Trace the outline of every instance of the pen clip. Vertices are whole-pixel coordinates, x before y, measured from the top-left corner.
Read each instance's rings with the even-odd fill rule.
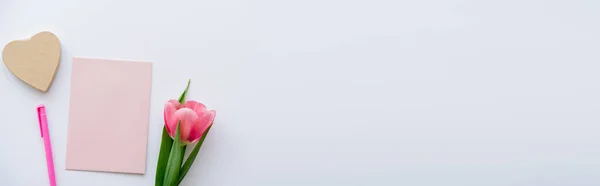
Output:
[[[39,105],[37,108],[38,121],[40,130],[40,134],[42,138],[43,137],[42,124],[42,112],[45,116],[45,106],[43,105]]]

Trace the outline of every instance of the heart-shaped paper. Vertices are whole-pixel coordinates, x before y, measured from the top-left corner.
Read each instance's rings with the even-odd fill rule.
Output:
[[[41,32],[26,40],[18,40],[9,42],[4,48],[2,54],[2,58],[4,63],[11,72],[17,77],[33,87],[41,91],[46,92],[52,84],[54,78],[60,62],[60,56],[61,52],[60,43],[56,35],[50,32]]]

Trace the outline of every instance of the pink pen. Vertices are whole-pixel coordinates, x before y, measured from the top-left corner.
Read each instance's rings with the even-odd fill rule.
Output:
[[[38,117],[40,127],[41,135],[42,139],[43,137],[44,142],[46,157],[47,166],[50,185],[51,186],[56,186],[56,184],[54,168],[50,138],[47,119],[46,115],[45,106],[42,104],[37,107]]]

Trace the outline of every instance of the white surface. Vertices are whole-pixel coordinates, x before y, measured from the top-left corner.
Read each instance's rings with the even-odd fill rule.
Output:
[[[215,125],[190,173],[182,185],[229,186],[307,186],[357,185],[464,186],[600,185],[600,23],[600,2],[592,0],[555,1],[531,0],[484,1],[452,0],[349,0],[264,0],[128,1],[111,0],[93,1],[62,0],[56,1],[0,0],[0,44],[27,37],[41,30],[52,30],[62,40],[63,58],[54,85],[46,95],[24,85],[2,66],[0,83],[0,185],[47,185],[43,147],[35,117],[35,105],[47,103],[59,186],[144,186],[153,185],[162,119],[163,102],[179,95],[188,77],[194,80],[188,97],[204,102],[218,112]],[[65,171],[65,159],[71,56],[154,61],[147,172],[144,176],[91,172]]]

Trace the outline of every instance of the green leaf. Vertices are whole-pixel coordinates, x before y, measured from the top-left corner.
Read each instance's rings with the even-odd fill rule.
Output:
[[[182,147],[180,140],[180,127],[178,122],[176,129],[176,133],[174,137],[175,138],[172,146],[171,151],[165,172],[163,186],[177,186],[178,184],[178,176],[180,171],[182,159],[183,157],[181,154],[183,150]]]
[[[189,79],[186,87],[184,91],[179,98],[178,100],[182,105],[185,101],[185,99],[187,92],[188,91],[191,80],[192,79]]]
[[[179,181],[178,179],[177,185],[179,185],[182,181],[186,175],[194,161],[206,137],[212,126],[212,123],[211,126],[209,126],[203,135],[197,143],[193,150],[190,154],[188,158],[181,169],[179,176]]]
[[[155,177],[155,186],[163,186],[164,178],[165,171],[169,157],[170,152],[173,142],[173,140],[169,135],[165,127],[163,127],[162,139],[160,149],[158,161],[157,165],[157,169]]]

